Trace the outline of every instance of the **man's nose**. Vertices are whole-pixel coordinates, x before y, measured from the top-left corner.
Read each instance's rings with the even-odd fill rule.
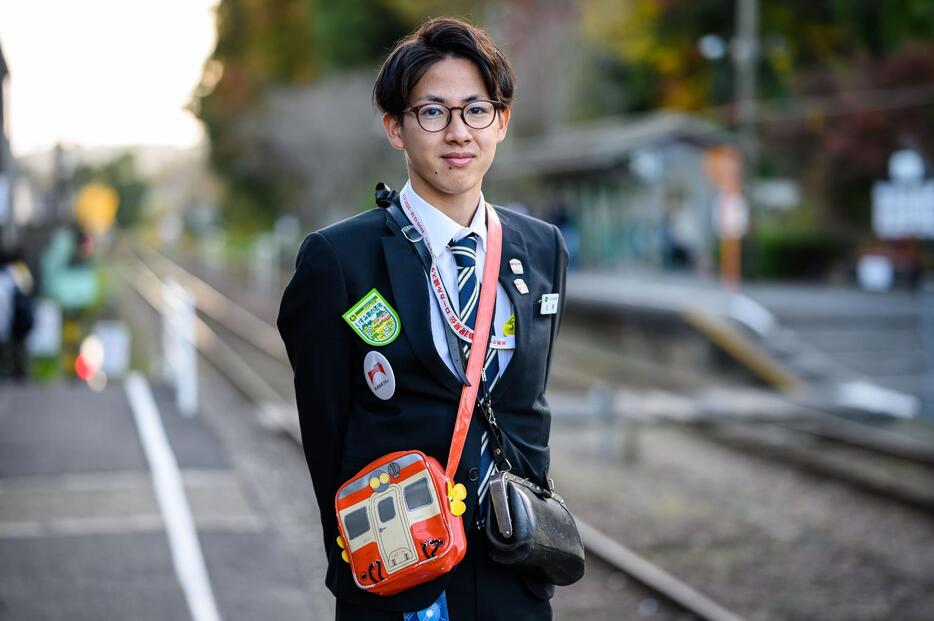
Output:
[[[463,120],[462,112],[456,110],[452,112],[452,119],[445,131],[445,137],[447,141],[461,143],[472,140],[472,135],[470,129]]]

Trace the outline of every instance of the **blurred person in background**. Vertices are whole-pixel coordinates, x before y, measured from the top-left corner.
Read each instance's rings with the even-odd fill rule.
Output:
[[[15,249],[0,254],[0,378],[9,377],[20,381],[27,377],[29,364],[26,340],[33,326],[35,313],[33,291],[33,277],[20,252]]]
[[[482,414],[475,410],[454,481],[466,488],[462,518],[467,535],[467,555],[450,573],[392,596],[378,596],[358,588],[343,557],[335,513],[335,494],[341,485],[374,460],[390,452],[417,449],[446,463],[462,386],[445,335],[452,319],[473,327],[488,234],[481,183],[507,130],[515,80],[508,61],[482,30],[460,19],[441,18],[429,21],[398,43],[382,66],[373,91],[390,145],[403,153],[410,179],[395,200],[422,237],[408,240],[389,226],[388,210],[376,208],[308,235],[297,256],[295,273],[284,294],[277,322],[293,369],[303,444],[319,506],[329,563],[326,583],[337,599],[336,618],[343,621],[550,620],[554,586],[489,559],[483,527],[485,485],[493,469],[492,458],[484,461]],[[502,226],[502,250],[491,332],[507,345],[487,352],[481,395],[489,394],[513,473],[548,486],[550,411],[543,397],[554,343],[563,308],[568,251],[556,226],[496,207]],[[396,317],[391,332],[375,341],[345,316],[366,300]],[[441,311],[413,243],[423,241],[457,309]],[[378,390],[363,364],[377,355],[379,376],[392,377],[393,390]],[[553,308],[538,304],[546,296],[555,300]]]

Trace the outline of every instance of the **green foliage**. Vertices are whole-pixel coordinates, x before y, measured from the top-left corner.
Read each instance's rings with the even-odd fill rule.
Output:
[[[324,72],[353,67],[367,66],[376,63],[411,26],[408,22],[386,2],[379,0],[368,0],[351,3],[333,2],[322,2],[316,7],[314,29],[315,52]]]
[[[250,231],[269,226],[294,194],[294,182],[273,166],[264,154],[264,146],[252,135],[242,131],[241,123],[262,104],[263,95],[276,88],[306,85],[330,72],[373,64],[412,26],[391,3],[381,0],[363,0],[351,3],[308,0],[221,0],[217,9],[218,41],[214,52],[206,64],[201,84],[193,97],[192,108],[204,123],[211,146],[211,164],[225,184],[222,220],[229,228]]]
[[[211,146],[210,163],[225,182],[222,221],[243,228],[253,228],[272,221],[278,204],[286,190],[264,170],[262,159],[257,157],[258,147],[238,131],[238,124],[256,104],[265,90],[276,85],[295,85],[308,83],[319,74],[319,63],[314,52],[314,26],[311,1],[306,0],[222,0],[217,7],[217,42],[214,53],[206,63],[202,81],[193,98],[192,108],[204,123]]]
[[[871,106],[852,93],[934,83],[934,4],[928,0],[840,0],[771,2],[760,0],[758,98],[785,103],[764,105],[764,109],[794,111],[789,121],[763,123],[760,127],[760,168],[801,180],[807,193],[820,199],[818,226],[865,230],[869,224],[871,184],[886,175],[886,161],[893,150],[907,145],[934,154],[934,109],[930,99],[902,107],[888,107],[884,96]],[[720,110],[722,122],[732,123],[735,70],[728,54],[717,60],[706,60],[697,50],[701,37],[712,33],[728,44],[735,34],[735,0],[579,0],[583,36],[600,54],[581,116],[643,111],[663,107],[702,112]],[[803,97],[821,96],[827,104],[802,108]],[[602,82],[614,84],[611,88],[599,89]]]
[[[826,277],[836,265],[848,256],[852,246],[845,238],[812,230],[767,229],[758,231],[752,239],[754,257],[754,276],[766,279],[813,279]]]
[[[636,94],[631,99],[629,111],[666,106],[690,111],[730,101],[733,95],[729,55],[715,61],[706,60],[698,51],[698,42],[704,35],[713,34],[728,43],[735,35],[735,1],[718,0],[578,0],[583,37],[630,72],[637,67],[652,74],[654,81],[635,84]],[[758,70],[763,96],[786,96],[797,76],[815,69],[844,68],[855,58],[866,54],[876,57],[888,56],[909,40],[930,41],[934,34],[934,4],[927,0],[825,0],[821,2],[797,0],[790,2],[760,2],[760,38],[761,56]]]
[[[149,187],[148,183],[142,178],[137,170],[135,156],[128,152],[120,155],[102,165],[83,165],[78,167],[74,174],[74,186],[79,187],[93,181],[98,181],[111,187],[117,192],[119,199],[119,207],[116,214],[116,225],[122,228],[130,228],[140,223],[143,213],[143,206]]]
[[[670,0],[666,2],[651,0],[631,0],[621,3],[617,0],[580,0],[582,36],[626,68],[627,73],[640,76],[627,105],[627,111],[666,106],[687,110],[696,110],[709,105],[715,68],[700,55],[696,44],[701,36],[710,33],[726,33],[731,19],[731,13],[723,2],[687,0]]]
[[[296,199],[296,181],[278,168],[255,132],[242,132],[242,126],[273,88],[308,85],[325,76],[351,68],[376,68],[390,46],[425,18],[440,15],[462,15],[494,29],[500,43],[521,59],[523,15],[545,15],[557,4],[549,0],[360,0],[352,3],[317,0],[220,0],[217,8],[218,41],[192,103],[211,140],[211,163],[225,184],[223,222],[247,231],[267,225]],[[731,122],[736,72],[728,51],[720,59],[704,59],[697,46],[701,37],[713,33],[728,46],[735,33],[736,0],[575,0],[584,60],[582,76],[555,76],[555,88],[581,89],[569,114],[578,119],[644,111],[666,107],[701,113],[720,112],[722,121]],[[792,102],[809,95],[827,96],[870,88],[887,88],[934,80],[934,74],[923,59],[934,57],[934,3],[929,0],[760,0],[758,97]],[[762,168],[803,180],[806,192],[821,199],[820,226],[868,224],[869,184],[885,172],[885,160],[900,138],[933,152],[934,118],[918,107],[841,115],[831,110],[760,127]]]
[[[436,17],[445,15],[460,16],[471,20],[476,23],[481,23],[489,8],[508,4],[502,0],[385,0],[384,4],[400,17],[406,25],[404,34],[429,17]],[[516,6],[523,2],[514,2]]]

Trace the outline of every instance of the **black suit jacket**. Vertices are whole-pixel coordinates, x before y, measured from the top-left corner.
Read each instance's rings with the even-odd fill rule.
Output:
[[[336,544],[337,531],[334,497],[338,487],[369,462],[391,451],[418,449],[446,464],[461,386],[438,355],[432,339],[429,292],[424,270],[409,242],[389,229],[384,209],[373,209],[308,235],[299,250],[295,272],[283,296],[277,323],[292,365],[304,451],[315,489],[329,562],[326,584],[339,599],[380,609],[403,611],[421,610],[431,604],[445,587],[445,577],[391,597],[376,596],[357,588]],[[503,236],[500,280],[516,311],[516,350],[492,393],[493,408],[505,436],[504,450],[517,473],[544,484],[549,466],[550,411],[544,397],[553,346],[564,307],[567,249],[556,227],[530,217],[496,208],[502,222]],[[342,314],[375,287],[397,312],[401,321],[401,334],[387,346],[375,347],[364,342],[342,319]],[[468,488],[465,528],[474,522],[477,493],[476,471],[479,465],[481,421],[474,415],[455,480]],[[364,379],[363,357],[374,349],[386,356],[395,374],[396,389],[391,399],[384,401],[372,394]],[[561,293],[558,314],[542,315],[537,302],[548,293]],[[513,275],[509,259],[521,260],[525,274]],[[530,292],[522,296],[513,284],[516,278],[524,279]]]

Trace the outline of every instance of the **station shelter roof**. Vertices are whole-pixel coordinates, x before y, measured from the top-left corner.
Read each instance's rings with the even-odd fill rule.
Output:
[[[499,154],[491,176],[495,179],[530,177],[555,174],[582,174],[611,168],[626,160],[636,151],[675,142],[686,142],[702,148],[718,145],[742,143],[739,136],[718,124],[699,117],[675,112],[663,111],[636,118],[611,117],[565,127],[545,135],[515,139],[511,149],[505,149]]]

